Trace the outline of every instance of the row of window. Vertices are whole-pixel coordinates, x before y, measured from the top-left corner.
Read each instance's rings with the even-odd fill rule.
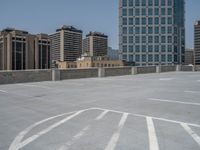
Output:
[[[163,26],[162,27],[158,27],[158,26],[153,28],[152,26],[146,27],[147,26],[143,27],[142,27],[136,26],[138,27],[133,28],[135,27],[128,27],[130,28],[124,27],[122,29],[122,33],[125,34],[129,34],[127,33],[132,34],[137,34],[135,35],[140,34],[167,34],[165,33],[172,34],[173,32],[173,28],[171,26],[167,27]],[[176,35],[176,32],[175,33]]]
[[[171,55],[161,55],[155,54],[157,55],[130,55],[126,56],[128,55],[123,55],[123,60],[128,60],[132,62],[134,61],[135,62],[167,62],[165,61],[170,62],[174,61],[173,60],[173,56]]]
[[[123,44],[127,43],[131,44],[132,43],[156,43],[156,44],[160,43],[164,44],[162,43],[174,43],[174,44],[178,43],[178,40],[176,36],[175,35],[173,40],[172,36],[166,36],[168,37],[164,36],[135,36],[135,40],[133,36],[128,36],[130,37],[124,36],[123,36],[122,40]]]
[[[168,6],[166,5],[171,6],[173,5],[173,0],[122,0],[122,5],[123,7],[130,6],[130,7],[137,6]]]
[[[128,45],[123,45],[122,48],[123,53],[127,53],[130,52],[128,53],[139,52],[137,53],[142,52],[173,52],[177,53],[178,49],[177,51],[177,46],[167,45],[154,45],[156,46],[150,45],[145,45],[139,46],[141,45],[134,45],[136,46],[131,45],[127,46]]]
[[[128,8],[123,8],[122,11],[122,16],[156,16],[163,15],[161,16],[168,15],[172,15],[172,8],[153,8],[155,9],[151,8],[140,8],[142,9],[138,8],[134,8],[136,9],[131,8],[127,9]]]
[[[122,24],[125,25],[148,25],[146,24],[150,25],[154,25],[152,24],[156,25],[160,25],[159,24],[163,25],[167,24],[170,25],[174,22],[173,21],[172,17],[160,17],[162,18],[156,17],[157,18],[150,17],[146,18],[146,17],[141,18],[135,17],[137,18],[122,18]]]

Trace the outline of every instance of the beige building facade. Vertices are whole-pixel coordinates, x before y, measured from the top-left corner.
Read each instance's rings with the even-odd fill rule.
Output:
[[[45,64],[48,64],[44,67],[41,67],[44,59],[42,61],[43,55],[44,54],[40,55],[39,51],[43,52],[44,45],[47,45],[48,45],[48,52],[44,53],[46,58],[50,58],[50,41],[47,34],[45,38],[44,37],[40,35],[34,35],[30,34],[26,31],[13,29],[12,28],[8,28],[3,30],[0,32],[0,70],[16,70],[37,69],[45,69],[49,68],[48,62],[49,64],[50,59],[46,60]],[[45,39],[45,41],[48,41],[47,44],[44,44],[44,42],[41,42]]]
[[[124,65],[123,61],[119,60],[111,60],[109,57],[105,56],[84,56],[80,58],[76,61],[77,65],[77,68],[84,68],[99,67],[115,67],[124,66]]]

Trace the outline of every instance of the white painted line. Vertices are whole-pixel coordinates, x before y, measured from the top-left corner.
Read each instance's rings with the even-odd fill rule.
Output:
[[[47,86],[43,86],[31,84],[17,84],[19,85],[27,87],[33,87],[40,88],[49,89],[53,89]]]
[[[49,132],[55,128],[61,125],[71,119],[77,116],[83,112],[85,110],[80,110],[82,111],[79,111],[72,115],[68,117],[67,117],[64,119],[54,124],[38,133],[30,137],[21,143],[20,142],[19,148],[22,148],[30,143],[34,141],[41,136]]]
[[[109,142],[106,148],[104,149],[107,150],[114,150],[118,141],[119,137],[120,137],[120,133],[126,121],[129,114],[128,113],[124,113],[122,117],[121,118],[120,122],[119,122],[117,131],[114,133]]]
[[[188,123],[180,121],[174,120],[163,118],[153,116],[149,116],[141,114],[136,114],[128,113],[130,115],[138,117],[144,117],[142,118],[150,117],[156,120],[164,121],[167,122],[179,124],[184,123],[188,124],[190,126],[196,127],[200,128],[200,125],[198,124]],[[127,112],[120,111],[108,109],[96,108],[91,108],[91,109],[106,110],[110,110],[108,111],[118,113],[122,114]]]
[[[180,104],[189,105],[200,106],[200,103],[198,103],[186,102],[171,100],[161,99],[149,98],[148,100],[154,101],[165,102],[172,103],[176,103]]]
[[[60,150],[65,150],[70,149],[68,148],[72,145],[83,136],[85,135],[86,131],[88,131],[90,129],[90,125],[89,125],[85,127],[81,130],[81,131],[74,136],[73,137],[71,141],[69,141],[59,148],[57,149]]]
[[[191,93],[196,94],[200,94],[200,91],[183,91],[186,93]]]
[[[181,125],[190,136],[196,141],[199,146],[200,146],[200,138],[188,125],[184,123],[181,124]]]
[[[109,111],[110,110],[106,110],[104,111],[98,116],[97,117],[95,120],[101,120]]]
[[[1,90],[0,91],[0,92],[5,93],[9,93],[7,91]]]
[[[149,141],[149,150],[159,150],[159,146],[158,143],[155,129],[153,121],[151,117],[146,117],[147,125],[148,129]]]
[[[52,117],[45,119],[41,121],[37,122],[34,124],[30,126],[23,131],[19,133],[17,137],[15,138],[10,147],[9,150],[18,150],[18,146],[19,144],[27,133],[31,131],[31,130],[37,126],[46,122],[54,119],[60,117],[74,113],[76,112],[68,112],[70,113],[66,113],[62,114]]]
[[[170,81],[174,79],[175,78],[161,78],[158,80],[163,81]]]

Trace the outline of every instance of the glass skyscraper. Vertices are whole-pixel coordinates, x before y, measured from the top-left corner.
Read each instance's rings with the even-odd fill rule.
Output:
[[[156,65],[168,65],[179,64],[183,63],[184,59],[185,43],[185,0],[119,0],[119,40],[120,58],[129,62],[135,62],[137,66]]]

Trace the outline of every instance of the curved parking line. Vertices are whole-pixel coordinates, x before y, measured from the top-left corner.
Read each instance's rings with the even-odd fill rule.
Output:
[[[88,109],[80,110],[81,111],[76,111],[65,113],[55,116],[45,119],[35,123],[24,130],[17,135],[17,136],[11,144],[8,150],[18,150],[26,145],[40,137],[41,135],[45,134],[53,129],[58,126],[67,121],[68,121],[67,118],[69,119],[68,117],[58,122],[61,124],[55,124],[46,129],[35,135],[34,135],[23,142],[21,142],[26,134],[30,132],[33,128],[37,127],[37,126],[46,122],[54,119],[60,117],[67,115],[76,113],[81,112],[81,113],[87,110],[93,109],[91,108]]]

